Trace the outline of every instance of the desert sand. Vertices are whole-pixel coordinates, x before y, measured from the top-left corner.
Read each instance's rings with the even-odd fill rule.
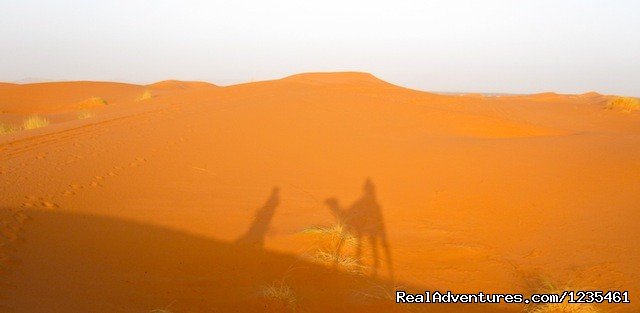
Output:
[[[603,109],[610,97],[594,93],[566,95],[552,93],[498,96],[438,94],[402,88],[365,73],[303,73],[280,79],[222,87],[200,82],[165,81],[145,86],[106,82],[70,82],[27,84],[0,84],[0,123],[16,125],[35,113],[50,120],[49,126],[0,135],[0,231],[0,310],[11,312],[149,312],[156,309],[174,312],[280,311],[321,312],[521,312],[532,309],[521,304],[451,305],[395,305],[395,289],[527,294],[542,290],[629,290],[631,304],[597,305],[602,312],[637,312],[640,287],[640,114]],[[359,263],[355,238],[345,238],[336,264],[330,257],[342,233],[329,231],[340,219],[345,230],[364,233]],[[584,312],[595,312],[592,306],[584,306]]]

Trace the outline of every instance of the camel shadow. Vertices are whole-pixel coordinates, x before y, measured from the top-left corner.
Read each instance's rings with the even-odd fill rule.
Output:
[[[378,203],[375,186],[371,179],[367,179],[363,187],[363,194],[352,205],[347,208],[342,208],[337,198],[330,198],[326,199],[325,203],[329,208],[339,224],[343,226],[342,230],[345,234],[340,236],[340,240],[337,246],[335,256],[335,261],[337,264],[347,234],[353,235],[356,240],[356,259],[361,261],[362,255],[363,238],[367,238],[370,243],[373,261],[372,276],[376,278],[380,266],[379,249],[379,245],[383,249],[390,278],[393,282],[394,276],[389,243],[380,204]]]

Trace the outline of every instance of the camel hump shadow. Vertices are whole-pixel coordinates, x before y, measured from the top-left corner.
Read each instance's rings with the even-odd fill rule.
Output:
[[[258,248],[263,248],[264,246],[265,238],[276,210],[280,202],[279,189],[278,187],[273,187],[271,194],[265,204],[256,211],[255,216],[248,230],[236,240],[236,244],[250,246]]]
[[[357,259],[360,260],[362,253],[362,240],[367,237],[371,245],[373,260],[373,277],[377,276],[377,272],[380,264],[379,253],[380,255],[378,241],[382,247],[391,279],[393,279],[393,271],[389,243],[380,204],[378,203],[375,186],[371,179],[366,179],[363,189],[363,195],[347,208],[342,208],[337,198],[328,198],[325,202],[337,220],[343,227],[343,231],[347,232],[353,235],[357,239],[356,254]],[[341,236],[340,240],[336,249],[336,264],[340,256],[340,252],[346,236]]]

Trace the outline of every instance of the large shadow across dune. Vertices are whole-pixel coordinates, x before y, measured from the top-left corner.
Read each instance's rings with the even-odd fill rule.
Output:
[[[282,311],[282,307],[277,306],[260,295],[265,286],[277,282],[288,285],[295,295],[297,310],[321,312],[382,312],[414,310],[449,312],[495,312],[494,307],[480,306],[442,306],[424,305],[407,307],[394,304],[390,282],[359,276],[353,276],[301,260],[293,256],[210,239],[151,225],[109,217],[50,211],[25,211],[32,220],[25,226],[24,241],[16,250],[15,257],[21,261],[6,278],[12,287],[1,291],[6,296],[1,300],[4,310],[15,312],[148,312],[153,309],[167,308],[172,312],[239,312]]]

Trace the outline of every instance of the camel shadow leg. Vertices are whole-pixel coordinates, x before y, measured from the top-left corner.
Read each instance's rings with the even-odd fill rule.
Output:
[[[393,269],[392,264],[390,249],[386,236],[382,235],[382,247],[383,247],[386,258],[390,279],[393,283],[394,279],[394,273]]]
[[[369,238],[370,243],[372,248],[373,262],[372,274],[373,278],[377,278],[377,274],[379,267],[379,254],[377,241],[377,237],[373,235],[370,235]]]

